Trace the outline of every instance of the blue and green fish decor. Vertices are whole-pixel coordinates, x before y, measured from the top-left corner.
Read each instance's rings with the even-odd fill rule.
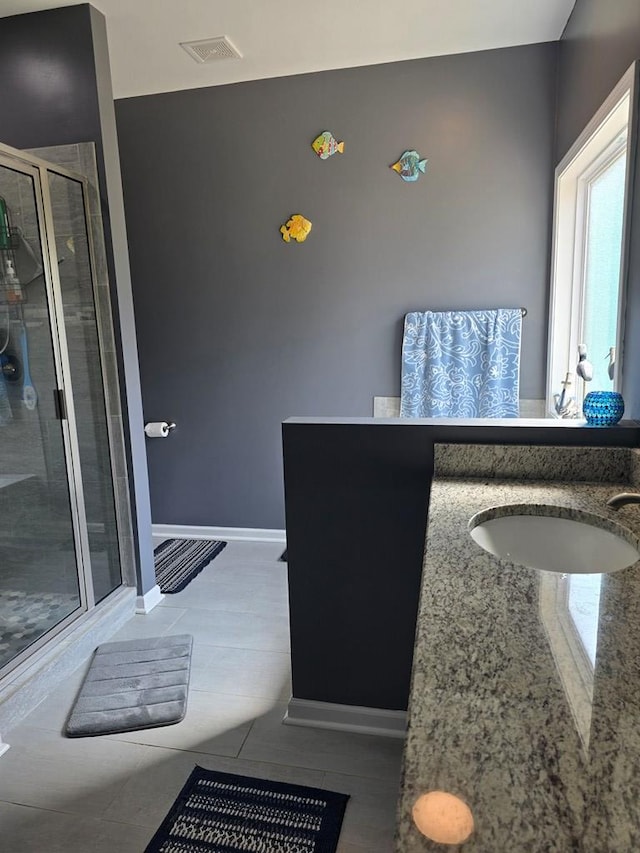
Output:
[[[334,137],[330,131],[323,131],[312,143],[312,147],[316,154],[323,160],[327,159],[337,152],[344,153],[344,142],[338,142]]]
[[[390,166],[391,169],[398,173],[401,178],[407,182],[412,182],[417,181],[421,173],[425,174],[427,163],[427,159],[422,159],[417,151],[413,150],[407,150],[402,155],[398,161]]]

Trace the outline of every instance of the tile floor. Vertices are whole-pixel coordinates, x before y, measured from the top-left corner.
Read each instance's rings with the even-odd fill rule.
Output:
[[[60,733],[87,666],[82,667],[16,728],[2,734],[12,748],[0,759],[0,851],[10,853],[142,853],[196,763],[208,768],[332,789],[350,794],[338,853],[391,853],[402,744],[400,740],[284,726],[281,722],[290,693],[290,678],[286,564],[277,561],[283,547],[273,544],[231,543],[183,592],[167,597],[149,616],[134,616],[113,639],[191,632],[195,640],[188,713],[181,724],[129,734],[67,740]]]

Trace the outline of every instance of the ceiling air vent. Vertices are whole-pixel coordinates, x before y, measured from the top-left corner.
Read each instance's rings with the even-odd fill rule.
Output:
[[[180,43],[186,52],[198,63],[208,63],[221,60],[242,58],[242,54],[238,51],[226,35],[197,41]]]

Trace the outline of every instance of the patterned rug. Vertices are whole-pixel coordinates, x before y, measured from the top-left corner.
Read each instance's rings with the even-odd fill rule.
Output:
[[[0,590],[0,664],[8,661],[68,615],[80,605],[78,595],[55,593],[30,593],[14,590]]]
[[[196,766],[167,816],[146,849],[145,853],[272,853],[335,853],[348,796],[324,790],[210,771]]]
[[[154,551],[154,558],[156,579],[162,593],[171,594],[180,592],[204,569],[207,564],[225,548],[227,543],[215,540],[175,539],[169,539],[159,545]]]

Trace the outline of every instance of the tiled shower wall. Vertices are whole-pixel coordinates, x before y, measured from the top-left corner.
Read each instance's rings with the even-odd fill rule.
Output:
[[[22,384],[19,380],[14,384],[7,381],[6,386],[11,406],[12,419],[2,427],[0,446],[0,470],[16,476],[28,472],[37,477],[51,476],[44,450],[46,442],[47,421],[53,416],[53,400],[46,396],[40,401],[41,405],[31,412],[21,404]],[[29,322],[27,331],[30,348],[31,371],[34,387],[42,387],[38,380],[46,375],[46,356],[50,351],[47,307],[39,290],[32,290],[30,303]],[[21,175],[3,169],[2,194],[10,210],[12,224],[19,226],[26,239],[33,237],[35,224],[29,210],[33,203],[32,198],[22,198],[30,182]],[[13,349],[20,360],[19,332],[15,322],[11,322],[11,336],[7,353]],[[3,343],[6,324],[4,315],[1,322]]]

